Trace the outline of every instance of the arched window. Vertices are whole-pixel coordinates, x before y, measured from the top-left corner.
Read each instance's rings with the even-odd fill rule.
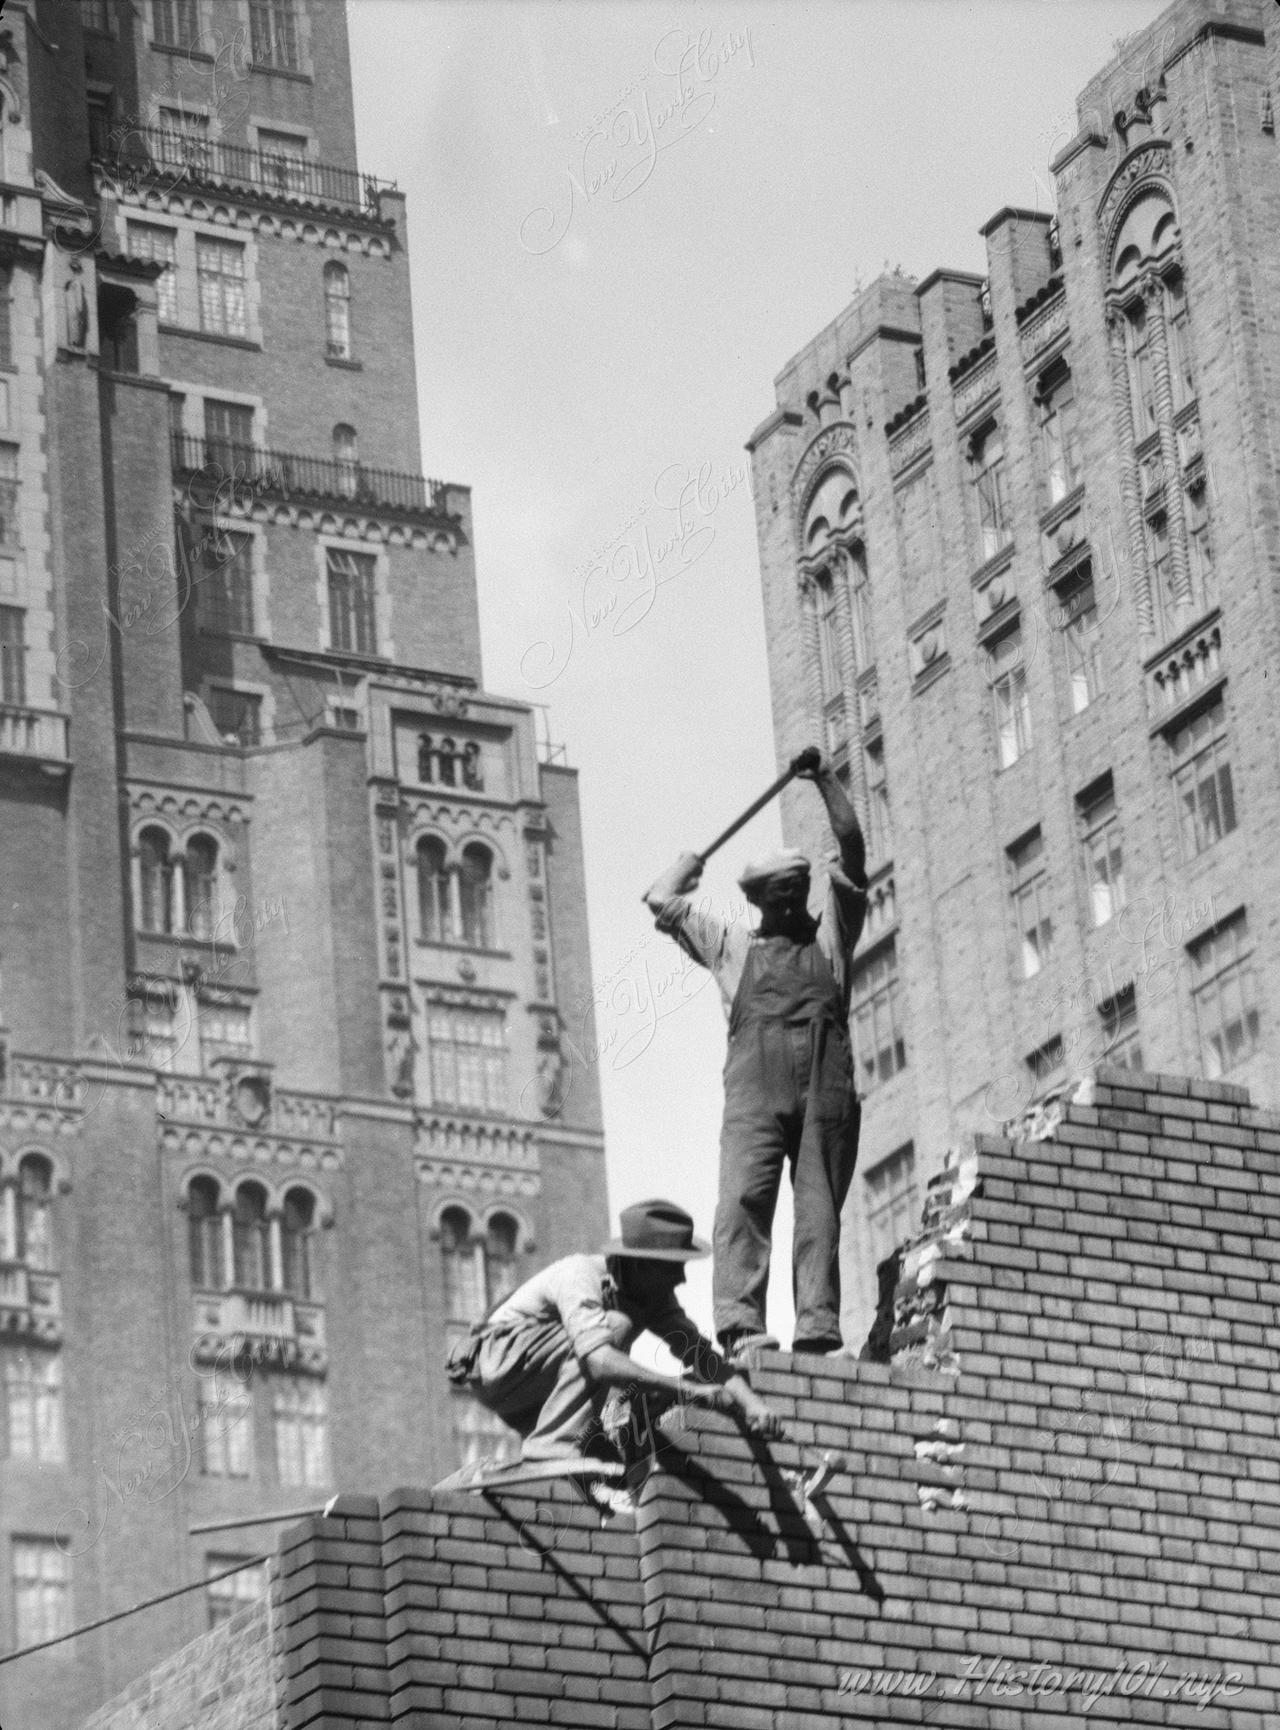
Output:
[[[192,1287],[198,1290],[221,1290],[226,1282],[223,1264],[223,1236],[217,1183],[211,1178],[202,1176],[193,1180],[188,1188],[187,1199],[189,1256]]]
[[[518,1253],[519,1231],[518,1222],[508,1214],[494,1214],[487,1223],[485,1249],[486,1293],[489,1306],[499,1303],[514,1291],[518,1283]]]
[[[164,934],[172,934],[174,919],[173,873],[169,837],[162,829],[149,828],[142,831],[139,841],[141,890],[140,927],[143,931]]]
[[[332,436],[334,457],[337,467],[338,490],[346,496],[354,496],[358,483],[358,444],[356,430],[347,423],[340,423],[334,426]]]
[[[259,1184],[245,1182],[236,1192],[233,1220],[234,1285],[241,1289],[259,1292],[270,1289],[269,1224],[266,1213],[267,1195]]]
[[[349,274],[345,266],[336,262],[328,262],[323,271],[326,324],[326,353],[330,358],[349,359],[351,354],[350,309],[351,295]]]
[[[441,742],[437,759],[438,780],[440,784],[452,787],[456,785],[457,746],[455,739],[445,737]]]
[[[51,1229],[52,1167],[48,1160],[36,1153],[23,1156],[19,1167],[18,1204],[18,1258],[30,1268],[50,1271],[53,1266],[52,1237]]]
[[[431,783],[434,778],[434,748],[432,736],[425,733],[419,736],[418,745],[418,779],[420,783]]]
[[[199,835],[188,841],[185,851],[183,867],[184,890],[188,933],[198,939],[210,940],[213,936],[216,914],[218,855],[218,844],[209,836]]]
[[[315,1200],[309,1191],[294,1188],[285,1197],[281,1223],[283,1290],[294,1297],[306,1300],[312,1298],[314,1277],[312,1246],[315,1221]]]
[[[470,740],[463,748],[462,761],[462,780],[465,787],[474,791],[483,791],[483,775],[481,767],[481,756],[479,743]]]
[[[472,1218],[462,1207],[452,1207],[445,1210],[440,1219],[440,1235],[443,1270],[446,1319],[450,1322],[470,1324],[482,1318],[486,1307],[480,1244],[472,1237]]]
[[[429,835],[418,842],[417,851],[419,912],[420,933],[424,941],[446,943],[454,940],[452,911],[444,842]]]
[[[493,948],[492,909],[492,856],[486,847],[473,842],[464,849],[460,877],[460,905],[463,943],[476,948]]]

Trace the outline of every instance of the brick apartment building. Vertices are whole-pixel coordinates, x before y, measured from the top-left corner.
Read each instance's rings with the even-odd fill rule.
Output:
[[[445,1342],[531,1264],[599,1240],[607,1224],[599,1102],[590,1073],[560,1110],[560,1007],[590,1001],[576,774],[538,746],[531,709],[483,690],[468,488],[421,476],[403,195],[358,171],[344,5],[324,0],[8,0],[0,26],[0,1246],[0,1647],[24,1646],[255,1554],[274,1529],[190,1527],[323,1502],[338,1485],[429,1481],[479,1441],[491,1419],[441,1390]],[[260,1569],[0,1671],[0,1722],[65,1730],[142,1668],[262,1588]]]
[[[1259,0],[1179,0],[1121,51],[1078,97],[1079,132],[1054,162],[1058,216],[1006,207],[985,223],[986,277],[940,268],[921,282],[882,275],[786,365],[776,380],[777,408],[750,438],[778,757],[818,738],[840,762],[869,832],[873,898],[855,975],[853,1029],[865,1117],[847,1240],[848,1337],[861,1339],[874,1295],[874,1269],[913,1216],[924,1165],[965,1130],[1010,1119],[1099,1058],[1245,1083],[1262,1102],[1280,1099],[1280,712],[1274,694],[1280,659],[1280,140],[1280,10]],[[821,849],[811,799],[785,797],[783,822],[792,843]]]

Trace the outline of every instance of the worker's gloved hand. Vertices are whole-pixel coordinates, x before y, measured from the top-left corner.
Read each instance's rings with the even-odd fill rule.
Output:
[[[787,1438],[787,1431],[781,1418],[757,1395],[749,1389],[736,1397],[737,1407],[749,1431],[768,1440],[782,1440]]]
[[[818,747],[808,747],[793,758],[789,766],[791,772],[801,778],[816,779],[823,767],[822,755]]]

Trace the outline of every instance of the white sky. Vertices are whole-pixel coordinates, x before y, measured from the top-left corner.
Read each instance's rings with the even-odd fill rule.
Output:
[[[724,1029],[715,987],[683,974],[676,949],[653,933],[639,894],[682,848],[699,849],[776,776],[746,439],[774,405],[773,376],[886,265],[920,278],[939,266],[985,272],[980,226],[1003,205],[1051,209],[1049,161],[1075,133],[1075,94],[1110,59],[1116,40],[1159,16],[1159,0],[827,0],[657,6],[644,1],[348,0],[361,166],[407,191],[424,472],[472,485],[486,683],[493,691],[550,705],[550,731],[579,769],[612,1207],[663,1193],[689,1207],[708,1236],[714,1208]],[[729,899],[743,859],[778,838],[772,809],[732,842],[707,871],[706,888]],[[778,1223],[769,1323],[789,1338],[789,1206]],[[686,1305],[709,1322],[706,1263],[692,1269]],[[681,488],[702,470],[707,481],[680,509]]]

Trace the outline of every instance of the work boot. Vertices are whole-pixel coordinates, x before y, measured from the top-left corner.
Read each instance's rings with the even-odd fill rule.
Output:
[[[793,1342],[792,1353],[816,1356],[839,1356],[844,1350],[842,1338],[836,1337],[825,1337],[820,1339],[806,1340],[797,1339]]]
[[[745,1367],[750,1352],[759,1349],[779,1349],[779,1340],[767,1332],[741,1329],[728,1332],[721,1336],[721,1350],[728,1363],[735,1368]]]

